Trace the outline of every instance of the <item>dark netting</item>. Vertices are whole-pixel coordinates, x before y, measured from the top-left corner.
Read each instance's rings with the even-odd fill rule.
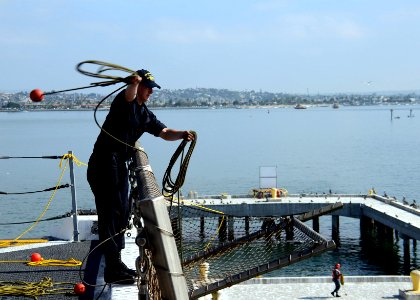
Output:
[[[168,199],[167,206],[169,214],[168,227],[172,227],[173,235],[175,239],[173,249],[177,248],[186,280],[190,298],[194,299],[246,280],[310,257],[335,247],[334,242],[328,241],[308,227],[298,219],[293,217],[272,217],[232,216],[183,200],[179,202]],[[155,215],[149,213],[149,217],[155,217],[161,212],[150,204],[140,205],[149,199],[156,203],[162,197],[144,151],[137,151],[131,169],[135,176],[131,176],[132,192],[134,203],[135,225],[140,228],[140,218],[145,215],[146,211],[156,209]],[[166,249],[157,249],[161,244],[155,242],[153,254],[149,253],[152,265],[149,269],[149,295],[156,299],[160,298],[159,288],[163,292],[158,272],[153,274],[153,264],[157,266],[159,270],[163,270],[157,261]],[[171,232],[164,230],[146,218],[145,227],[146,233],[160,232],[166,237],[172,236]],[[318,211],[310,212],[300,218],[306,220],[339,208],[335,206]],[[164,279],[167,275],[176,276],[168,273],[162,275]],[[161,214],[159,218],[168,217]],[[157,218],[156,223],[161,219]]]
[[[169,210],[174,234],[181,259],[189,290],[193,299],[284,266],[330,249],[335,246],[333,242],[328,242],[318,234],[295,218],[273,217],[234,217],[183,201],[181,205],[174,204]]]
[[[130,168],[130,172],[135,173],[130,176],[131,185],[133,189],[137,187],[137,198],[140,199],[156,198],[162,195],[156,181],[155,177],[149,164],[148,158],[146,153],[142,150],[137,150],[134,156],[134,160]],[[137,176],[137,178],[134,177]]]

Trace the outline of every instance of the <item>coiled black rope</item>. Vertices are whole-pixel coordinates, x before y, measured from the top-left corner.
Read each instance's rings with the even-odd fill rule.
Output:
[[[167,168],[163,177],[162,184],[162,193],[165,197],[169,197],[172,199],[184,183],[189,162],[193,151],[197,141],[197,135],[195,131],[190,131],[194,136],[194,140],[192,140],[184,159],[184,149],[188,141],[184,140],[182,141],[174,153]],[[182,154],[180,163],[180,167],[179,172],[174,182],[172,178],[172,169],[181,154]]]
[[[77,71],[87,76],[98,78],[107,79],[107,81],[92,83],[92,85],[99,86],[105,86],[122,82],[128,83],[130,81],[130,77],[136,75],[136,71],[114,64],[101,61],[93,60],[87,60],[79,63],[76,67]],[[111,71],[119,71],[123,72],[130,73],[130,76],[126,77],[115,76],[104,74]],[[99,66],[97,70],[94,72],[87,71],[81,67],[85,65],[92,65]]]
[[[63,184],[65,185],[56,186],[58,187],[53,187],[41,190],[25,192],[6,192],[0,191],[0,194],[5,195],[16,195],[36,193],[43,192],[51,191],[70,187],[70,184]]]
[[[135,72],[135,71],[116,65],[100,61],[92,60],[88,60],[79,63],[76,67],[77,71],[85,75],[98,78],[107,79],[106,81],[98,82],[94,82],[87,86],[68,89],[48,92],[43,93],[43,95],[48,95],[78,90],[96,87],[100,86],[103,87],[111,85],[122,82],[128,83],[131,79]],[[103,74],[108,71],[121,71],[130,73],[130,76],[125,77],[114,76]],[[81,67],[87,64],[90,65],[99,65],[98,71],[94,72],[86,71]]]

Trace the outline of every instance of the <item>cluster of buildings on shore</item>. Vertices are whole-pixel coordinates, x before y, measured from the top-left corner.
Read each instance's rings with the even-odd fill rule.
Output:
[[[230,107],[271,106],[294,106],[298,104],[309,106],[331,105],[336,104],[347,106],[376,105],[397,105],[420,104],[420,96],[415,93],[374,94],[353,94],[305,95],[282,93],[275,93],[259,91],[231,91],[226,89],[192,88],[190,89],[168,90],[156,90],[147,104],[151,107],[170,107],[174,108],[187,107],[196,108],[203,107],[215,107],[219,108]],[[104,95],[93,93],[86,94],[82,93],[60,93],[51,95],[47,95],[43,101],[36,103],[31,101],[29,97],[29,92],[25,91],[10,93],[0,92],[0,108],[2,111],[13,110],[35,110],[44,109],[53,110],[72,109],[91,110],[95,108],[99,102],[103,99]],[[107,109],[112,101],[112,96],[101,105],[101,109]]]

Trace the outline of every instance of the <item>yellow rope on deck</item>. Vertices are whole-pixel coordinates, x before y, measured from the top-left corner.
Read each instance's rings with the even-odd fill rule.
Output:
[[[14,282],[6,281],[0,281],[0,296],[22,296],[33,297],[34,299],[38,299],[37,296],[51,295],[56,294],[65,294],[74,293],[73,283],[69,282],[54,283],[51,278],[45,276],[41,281],[37,282],[30,282],[18,281]],[[56,287],[60,285],[71,285],[71,287],[63,288],[65,287]]]
[[[82,262],[73,258],[68,259],[70,260],[64,260],[50,259],[33,262],[28,262],[27,265],[32,266],[61,266],[74,267],[81,266],[82,264]]]
[[[26,263],[26,265],[31,266],[59,266],[74,267],[81,266],[82,262],[73,258],[71,258],[67,260],[49,259],[43,259],[39,261],[16,260],[6,260],[0,261],[0,263]]]
[[[29,244],[44,243],[48,242],[48,240],[44,239],[33,239],[23,240],[19,240],[3,239],[5,240],[0,240],[0,248],[3,247],[9,247],[25,245]]]

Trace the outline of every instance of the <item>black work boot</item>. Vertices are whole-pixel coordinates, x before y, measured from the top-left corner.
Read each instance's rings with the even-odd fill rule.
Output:
[[[134,284],[135,280],[135,277],[127,272],[123,270],[123,269],[120,264],[119,256],[117,255],[113,256],[109,255],[105,255],[105,260],[106,264],[104,272],[104,279],[106,283],[123,284]]]
[[[332,292],[331,293],[331,294],[334,298],[336,296],[334,294],[336,293]]]
[[[138,277],[138,274],[136,270],[128,268],[121,259],[121,252],[120,254],[119,252],[118,257],[120,268],[123,272],[127,273],[134,277]]]

